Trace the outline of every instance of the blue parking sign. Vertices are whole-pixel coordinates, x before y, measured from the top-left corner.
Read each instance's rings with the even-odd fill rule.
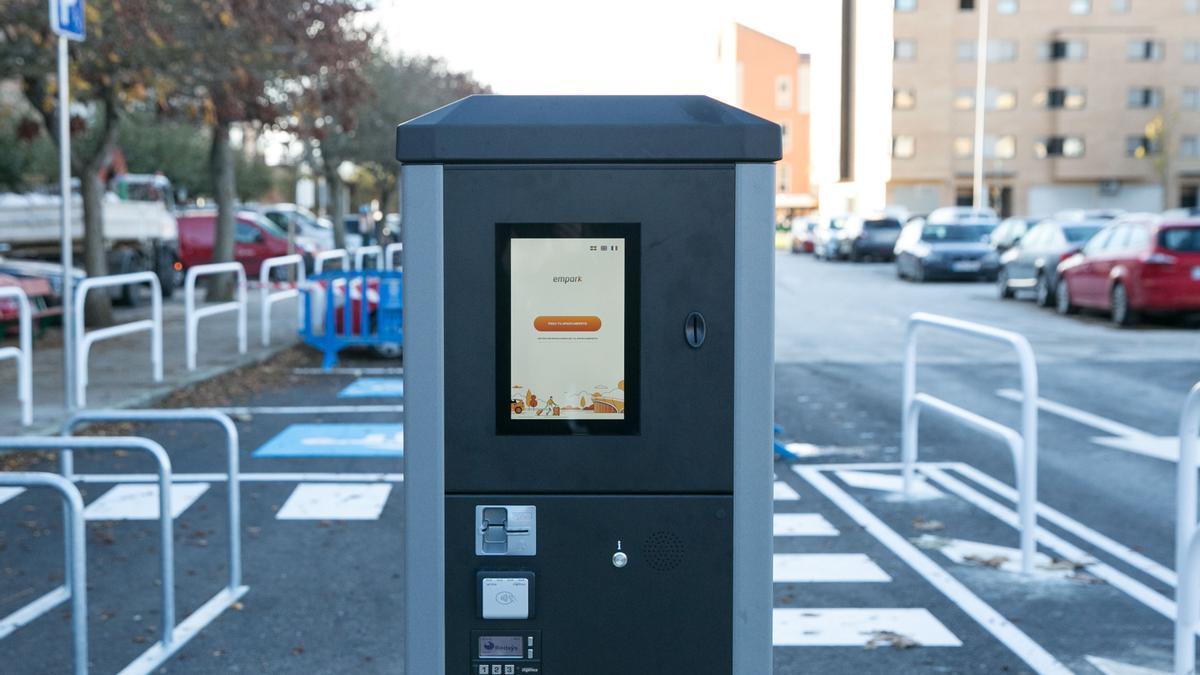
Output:
[[[85,21],[84,0],[49,0],[50,24],[53,31],[58,34],[73,40],[83,40],[85,36]]]

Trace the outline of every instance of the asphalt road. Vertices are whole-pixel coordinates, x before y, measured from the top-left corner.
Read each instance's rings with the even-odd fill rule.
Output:
[[[1174,462],[1168,456],[1183,397],[1200,375],[1196,354],[1200,331],[1185,322],[1162,322],[1134,330],[1110,328],[1101,317],[1061,318],[1028,302],[999,301],[989,284],[899,282],[888,264],[822,263],[784,253],[778,258],[776,416],[800,461],[776,463],[776,673],[857,673],[1136,672],[1111,665],[1115,662],[1165,671],[1170,667],[1171,623],[1163,614],[1171,597]],[[314,374],[291,370],[283,377],[253,370],[220,391],[227,405],[254,407],[237,413],[243,471],[267,477],[242,487],[242,535],[246,597],[205,626],[160,672],[346,673],[401,672],[402,481],[371,475],[403,470],[398,458],[255,457],[255,450],[293,425],[304,423],[396,423],[402,398],[339,398],[363,373]],[[1042,398],[1060,405],[1041,413],[1039,498],[1058,514],[1040,551],[1072,563],[1026,576],[1009,570],[1016,556],[977,545],[1016,547],[1017,533],[1004,519],[1015,509],[1006,486],[1013,484],[1013,464],[1002,445],[932,413],[921,424],[922,499],[904,501],[896,493],[904,322],[913,311],[928,311],[1014,330],[1029,337],[1038,358]],[[88,526],[89,611],[93,673],[116,672],[158,639],[157,529],[153,521],[97,519]],[[0,502],[0,618],[61,583],[61,531],[58,505],[50,495],[32,491]],[[920,388],[1009,426],[1018,424],[1018,404],[997,392],[1019,387],[1014,358],[999,346],[932,334],[922,340]],[[179,617],[186,617],[226,583],[224,485],[215,479],[175,523]],[[67,607],[61,606],[0,641],[0,673],[67,673],[69,669]],[[305,472],[355,474],[342,481],[388,487],[375,511],[361,519],[289,513]],[[179,473],[221,471],[221,439],[212,432],[169,424],[121,429],[162,441]],[[130,456],[79,458],[78,471],[89,474],[149,471],[145,459]],[[114,486],[111,481],[82,484],[89,506]],[[296,406],[383,406],[383,408],[313,410]]]

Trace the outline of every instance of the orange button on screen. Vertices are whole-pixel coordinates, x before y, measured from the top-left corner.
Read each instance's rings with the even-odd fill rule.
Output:
[[[594,332],[599,330],[601,326],[601,318],[594,316],[537,316],[534,321],[534,328],[540,332]]]

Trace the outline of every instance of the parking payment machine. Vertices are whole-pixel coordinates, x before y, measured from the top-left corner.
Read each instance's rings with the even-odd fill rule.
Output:
[[[416,675],[603,675],[766,674],[771,670],[773,219],[774,168],[781,146],[779,126],[705,97],[529,97],[475,96],[414,119],[398,128],[397,155],[402,164],[405,295],[405,635],[406,672]]]

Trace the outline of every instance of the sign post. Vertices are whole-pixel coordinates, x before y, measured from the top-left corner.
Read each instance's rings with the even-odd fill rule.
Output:
[[[82,41],[85,35],[84,0],[49,0],[49,16],[51,29],[58,35],[58,56],[57,69],[58,91],[58,134],[60,199],[60,235],[62,278],[62,308],[64,375],[64,397],[66,410],[75,410],[74,332],[76,328],[73,324],[73,254],[70,175],[69,86],[69,63],[68,40]]]

